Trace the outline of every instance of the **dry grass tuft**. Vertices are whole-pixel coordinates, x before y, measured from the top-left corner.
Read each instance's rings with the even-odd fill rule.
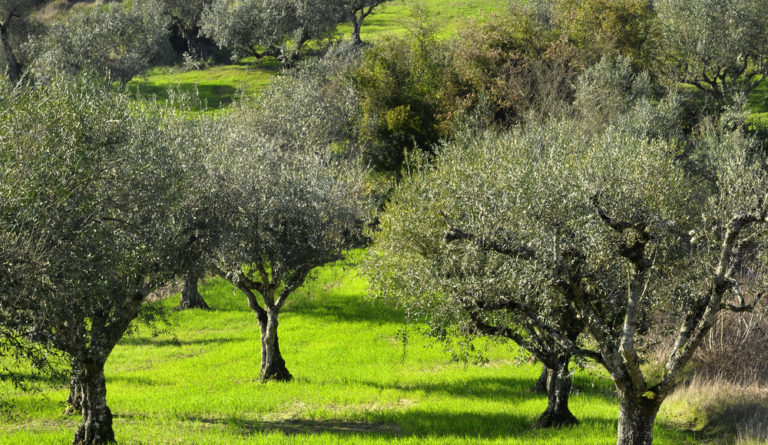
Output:
[[[662,408],[661,416],[678,427],[702,433],[708,437],[716,437],[725,438],[726,443],[736,443],[741,445],[754,444],[765,444],[768,440],[768,388],[757,380],[747,383],[736,384],[723,377],[710,378],[697,375],[686,385],[679,388],[669,396]]]

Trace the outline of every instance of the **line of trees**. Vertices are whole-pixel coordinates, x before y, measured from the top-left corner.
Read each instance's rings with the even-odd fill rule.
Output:
[[[18,80],[27,70],[41,77],[64,70],[74,73],[87,69],[110,75],[123,83],[152,66],[167,64],[174,60],[174,50],[183,51],[192,59],[217,56],[216,45],[223,54],[231,53],[235,56],[275,56],[287,64],[295,63],[307,41],[330,37],[338,25],[350,20],[354,23],[352,37],[354,42],[361,43],[360,32],[363,20],[387,0],[365,1],[336,0],[331,2],[323,0],[198,0],[194,1],[160,0],[112,1],[102,6],[78,8],[46,26],[38,17],[38,12],[47,2],[43,0],[3,0],[0,4],[0,65],[11,79]],[[174,38],[182,40],[180,44],[172,44]]]
[[[232,118],[216,121],[206,118],[181,116],[171,108],[150,103],[136,103],[107,82],[80,75],[74,81],[58,75],[41,84],[11,84],[3,79],[0,89],[0,178],[0,284],[1,335],[3,345],[18,345],[14,353],[59,351],[71,360],[71,411],[82,411],[83,419],[76,433],[74,444],[113,443],[112,414],[107,404],[104,366],[113,348],[136,321],[152,321],[161,311],[159,306],[146,303],[147,296],[164,283],[188,271],[194,254],[206,251],[206,266],[218,270],[245,292],[258,317],[262,335],[262,378],[290,379],[277,344],[277,316],[286,299],[315,266],[339,257],[341,250],[357,240],[362,218],[363,196],[358,190],[361,169],[324,151],[295,150],[285,151]],[[262,310],[257,297],[267,304]]]

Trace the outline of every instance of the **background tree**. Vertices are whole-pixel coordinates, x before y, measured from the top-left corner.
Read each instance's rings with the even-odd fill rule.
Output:
[[[661,0],[655,3],[664,44],[661,49],[663,58],[662,70],[671,80],[692,85],[713,98],[719,106],[730,104],[737,93],[747,94],[763,80],[768,72],[768,52],[763,44],[768,38],[768,21],[764,12],[768,6],[768,2],[761,0],[735,0],[731,1],[699,0],[688,1],[676,0]]]
[[[82,393],[82,422],[75,435],[77,445],[113,442],[112,413],[107,406],[104,365],[114,347],[138,316],[150,320],[158,309],[143,304],[147,295],[178,272],[178,254],[190,241],[176,221],[184,219],[183,197],[189,177],[183,155],[187,149],[159,133],[174,124],[174,116],[150,104],[136,105],[126,95],[115,93],[109,83],[79,78],[71,82],[56,77],[37,87],[0,88],[0,128],[4,129],[0,147],[0,208],[0,251],[5,255],[31,242],[39,260],[27,279],[44,284],[16,295],[3,288],[0,297],[12,302],[0,301],[0,307],[10,307],[23,316],[25,339],[65,352],[72,360],[76,385]],[[0,325],[19,322],[2,318]]]
[[[360,33],[364,20],[371,14],[376,7],[384,3],[389,0],[339,0],[343,8],[348,19],[352,21],[353,28],[352,35],[352,41],[356,44],[362,44]]]
[[[288,380],[292,378],[283,359],[278,340],[278,317],[290,294],[301,285],[313,268],[340,258],[341,252],[359,238],[356,234],[363,219],[360,170],[350,164],[335,161],[322,150],[314,153],[311,146],[297,151],[281,150],[278,145],[252,131],[250,125],[239,124],[236,115],[231,117],[220,157],[217,161],[220,169],[228,217],[219,253],[221,273],[245,294],[250,307],[257,315],[262,340],[260,380]]]
[[[359,96],[348,78],[349,72],[355,68],[361,54],[359,47],[343,42],[330,48],[322,57],[313,57],[301,62],[295,70],[289,70],[274,78],[258,97],[242,100],[232,110],[241,125],[248,125],[253,131],[271,139],[283,150],[304,150],[311,146],[313,150],[332,150],[339,154],[356,155],[358,120],[360,113]]]
[[[202,19],[202,29],[204,34],[212,38],[219,47],[232,49],[237,56],[247,55],[256,57],[271,56],[279,57],[286,62],[292,62],[308,40],[325,36],[341,21],[341,12],[335,3],[330,3],[320,0],[214,0],[210,7],[204,12]]]
[[[157,0],[138,0],[131,3],[110,3],[102,7],[75,10],[65,21],[53,24],[46,35],[34,45],[35,58],[34,69],[39,75],[46,76],[53,72],[64,72],[74,74],[87,70],[110,75],[115,80],[127,82],[135,75],[154,65],[166,60],[170,57],[171,49],[168,39],[168,32],[170,17],[166,15],[164,5]]]
[[[43,4],[43,0],[0,0],[0,51],[0,61],[6,74],[14,81],[19,79],[23,71],[23,64],[21,58],[21,45],[26,42],[29,35],[36,27],[36,23],[31,16],[34,11]]]
[[[215,47],[214,42],[202,35],[200,22],[205,9],[211,5],[212,0],[162,0],[167,14],[171,17],[173,25],[177,30],[180,37],[184,40],[187,53],[195,59],[207,57],[213,54]]]

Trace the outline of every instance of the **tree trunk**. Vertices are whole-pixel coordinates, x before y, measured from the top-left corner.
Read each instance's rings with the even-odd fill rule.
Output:
[[[570,355],[564,355],[558,360],[557,367],[548,369],[547,384],[548,405],[545,411],[540,417],[533,428],[555,428],[577,424],[579,420],[569,411],[568,402],[572,384],[568,367],[570,359]]]
[[[17,81],[21,76],[21,67],[11,48],[8,33],[6,28],[3,24],[0,28],[0,47],[2,47],[3,53],[7,63],[7,73],[11,81]]]
[[[355,18],[353,18],[353,24],[352,39],[353,43],[357,45],[361,45],[363,43],[361,39],[360,32],[361,31],[362,19],[358,20]]]
[[[176,308],[176,310],[182,310],[195,308],[207,310],[211,309],[204,300],[198,290],[197,286],[200,274],[196,271],[190,269],[185,275],[185,282],[183,290],[182,289],[180,304]]]
[[[268,308],[266,324],[260,319],[261,339],[262,345],[261,366],[260,381],[272,380],[281,381],[290,381],[293,377],[287,369],[285,362],[280,351],[277,332],[278,324],[278,311]]]
[[[103,371],[104,363],[92,363],[82,364],[81,369],[78,375],[78,380],[83,392],[82,405],[83,420],[74,437],[73,445],[90,445],[111,443],[115,441],[114,432],[112,428],[112,414],[106,403],[106,383]]]
[[[535,392],[543,394],[547,394],[547,389],[548,369],[546,365],[542,365],[542,370],[540,375],[536,382],[534,389]]]
[[[82,412],[83,390],[79,382],[79,375],[81,371],[79,364],[75,359],[71,359],[71,366],[72,370],[70,380],[70,393],[67,399],[67,407],[64,412],[64,414],[71,415]]]
[[[620,407],[618,425],[618,432],[617,445],[651,445],[653,441],[653,426],[661,403],[659,400],[620,394]]]

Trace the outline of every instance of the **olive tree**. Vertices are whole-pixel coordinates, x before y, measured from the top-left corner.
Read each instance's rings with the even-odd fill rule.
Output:
[[[767,0],[731,0],[727,1],[709,0],[660,0],[654,2],[662,35],[662,47],[665,73],[675,81],[687,83],[712,96],[720,106],[730,103],[736,93],[748,94],[763,80],[768,72],[768,52],[764,44],[768,36],[768,19],[765,14],[768,4]]]
[[[338,0],[341,4],[347,18],[351,20],[353,26],[352,37],[352,41],[356,44],[362,44],[360,33],[364,20],[373,12],[373,9],[389,0]]]
[[[0,307],[9,307],[22,316],[24,339],[64,352],[71,358],[75,389],[79,394],[83,419],[74,437],[77,444],[113,443],[112,414],[107,405],[104,366],[111,352],[137,317],[148,318],[159,309],[143,304],[149,294],[180,271],[178,255],[194,241],[178,222],[187,219],[184,197],[191,175],[187,148],[162,133],[176,122],[173,115],[151,104],[137,105],[125,94],[115,93],[110,83],[79,78],[70,82],[56,76],[43,85],[0,88],[0,253],[0,258],[26,248],[24,243],[32,243],[34,265],[22,268],[23,275],[0,279]],[[19,280],[41,284],[24,288],[17,294]],[[1,326],[20,321],[2,318]],[[24,264],[12,259],[11,264]]]
[[[394,199],[394,213],[382,219],[387,252],[396,251],[402,266],[396,270],[397,289],[435,281],[446,283],[441,287],[426,286],[421,294],[413,292],[402,298],[425,299],[414,307],[466,312],[462,299],[485,301],[489,294],[568,351],[593,360],[605,367],[615,384],[620,401],[618,444],[650,444],[656,413],[722,309],[741,311],[752,309],[751,299],[763,284],[767,178],[763,160],[739,131],[703,129],[693,157],[682,160],[676,143],[649,137],[633,128],[626,119],[600,131],[586,131],[573,120],[530,126],[518,133],[486,136],[474,144],[450,144],[442,150],[434,167],[416,174],[415,184],[428,180],[431,188],[421,187],[420,202],[406,190]],[[658,346],[645,341],[647,332],[663,329],[660,313],[677,321],[678,329],[659,376],[643,367],[645,353]],[[589,336],[581,341],[570,338],[554,322],[547,298],[571,309]],[[540,313],[515,308],[521,298],[540,298]]]
[[[205,38],[201,34],[200,22],[205,9],[211,5],[212,0],[161,0],[165,8],[165,13],[171,17],[172,22],[185,42],[188,52],[192,57],[197,58],[207,56],[207,50],[213,46],[213,42]]]
[[[278,340],[278,317],[291,293],[301,285],[313,268],[339,258],[343,249],[351,246],[356,239],[363,216],[360,169],[349,163],[335,161],[326,150],[284,150],[268,138],[258,134],[232,116],[220,154],[215,161],[224,185],[221,199],[228,215],[219,247],[219,272],[245,294],[250,308],[256,313],[261,333],[261,380],[290,380],[292,376],[286,366]]]
[[[202,32],[214,40],[219,47],[232,49],[237,56],[247,55],[259,58],[265,56],[275,56],[291,63],[308,40],[326,35],[341,21],[341,13],[335,3],[318,0],[214,0],[202,15]]]
[[[324,150],[331,146],[338,151],[353,155],[357,137],[357,119],[360,113],[359,96],[347,78],[347,74],[355,65],[361,52],[358,48],[347,43],[332,46],[322,57],[307,59],[294,69],[275,77],[259,96],[240,101],[232,111],[241,125],[248,125],[256,132],[268,136],[284,150],[301,150],[311,147]]]
[[[52,24],[46,35],[34,44],[35,59],[33,68],[39,75],[46,76],[53,72],[65,72],[75,74],[87,69],[109,75],[115,80],[127,82],[135,75],[154,65],[166,60],[171,51],[168,35],[170,18],[165,12],[163,4],[156,0],[137,0],[130,4],[114,2],[103,7],[82,9],[74,12],[64,21]]]

